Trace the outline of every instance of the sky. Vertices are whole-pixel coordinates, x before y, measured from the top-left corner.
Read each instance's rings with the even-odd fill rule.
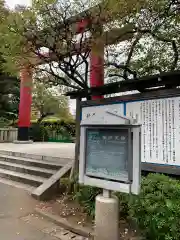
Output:
[[[15,8],[13,7],[18,4],[25,5],[31,5],[31,0],[6,0],[7,5],[11,8]]]
[[[12,8],[16,7],[14,6],[18,4],[22,5],[26,5],[30,6],[32,1],[33,0],[6,0],[6,4],[11,8]],[[69,101],[70,105],[70,110],[72,114],[74,114],[76,106],[75,108],[75,101],[73,100],[71,100]]]

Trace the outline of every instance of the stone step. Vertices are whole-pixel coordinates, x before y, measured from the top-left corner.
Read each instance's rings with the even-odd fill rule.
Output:
[[[33,159],[43,161],[50,162],[55,164],[59,164],[63,166],[67,164],[67,162],[74,160],[72,158],[68,158],[61,156],[58,157],[45,155],[33,154],[22,152],[16,152],[5,150],[0,150],[0,155],[4,155],[9,156],[17,157],[29,159]]]
[[[25,190],[30,194],[34,191],[36,187],[30,185],[15,181],[13,181],[9,179],[1,178],[0,176],[0,183],[1,183],[11,186],[23,189]]]
[[[30,174],[21,173],[0,168],[0,177],[7,179],[13,180],[14,181],[21,182],[25,184],[31,185],[37,187],[41,185],[41,184],[47,179],[39,176],[30,175]]]
[[[14,163],[28,166],[32,166],[36,167],[49,169],[54,170],[58,170],[64,165],[60,163],[48,162],[43,160],[39,160],[26,158],[19,157],[6,155],[0,155],[0,161],[2,161]]]
[[[21,164],[13,163],[5,161],[1,161],[0,159],[0,168],[3,169],[14,171],[18,172],[25,173],[32,175],[39,176],[46,178],[48,178],[52,176],[52,175],[56,173],[57,170],[54,170],[42,168],[38,167],[28,166]]]

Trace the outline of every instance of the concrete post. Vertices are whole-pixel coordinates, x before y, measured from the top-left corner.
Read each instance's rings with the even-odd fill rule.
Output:
[[[99,194],[96,198],[95,209],[95,236],[94,240],[118,240],[119,238],[119,208],[118,199],[116,198],[110,198],[108,193],[106,192],[103,196]]]
[[[6,128],[4,131],[4,142],[8,142],[8,130]]]
[[[0,141],[3,142],[4,140],[4,132],[1,128],[0,130]]]
[[[13,129],[9,129],[9,142],[13,142],[15,140],[14,137],[14,130]]]

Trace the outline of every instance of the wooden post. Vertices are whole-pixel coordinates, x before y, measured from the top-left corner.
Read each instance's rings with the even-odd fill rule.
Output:
[[[79,171],[79,162],[80,146],[80,129],[81,113],[81,98],[77,98],[76,101],[76,128],[75,149],[75,157],[74,162],[70,175],[70,179],[72,179],[74,173],[78,173]]]
[[[79,170],[79,161],[80,145],[80,129],[81,113],[81,98],[77,98],[76,101],[76,135],[75,150],[75,172],[78,172]]]

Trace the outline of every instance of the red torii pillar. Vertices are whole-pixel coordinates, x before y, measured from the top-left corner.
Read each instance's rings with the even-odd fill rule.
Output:
[[[97,28],[97,35],[95,32],[93,35],[94,40],[90,55],[90,87],[96,87],[104,85],[104,44],[101,40],[101,34],[103,30],[101,25],[100,24]],[[83,33],[89,24],[89,20],[88,19],[84,19],[78,23],[77,24],[77,33]],[[93,96],[92,99],[94,100],[101,99],[104,97],[102,96]]]
[[[90,56],[90,87],[98,87],[104,85],[104,45],[99,42],[98,43],[98,38],[96,43],[95,41],[93,48],[92,46],[92,48]],[[92,96],[92,100],[102,99],[104,97],[102,96]]]
[[[33,85],[32,76],[32,68],[28,67],[25,67],[20,70],[20,97],[19,112],[18,131],[18,141],[29,141],[29,131],[31,116],[31,112],[32,94],[32,83]]]

